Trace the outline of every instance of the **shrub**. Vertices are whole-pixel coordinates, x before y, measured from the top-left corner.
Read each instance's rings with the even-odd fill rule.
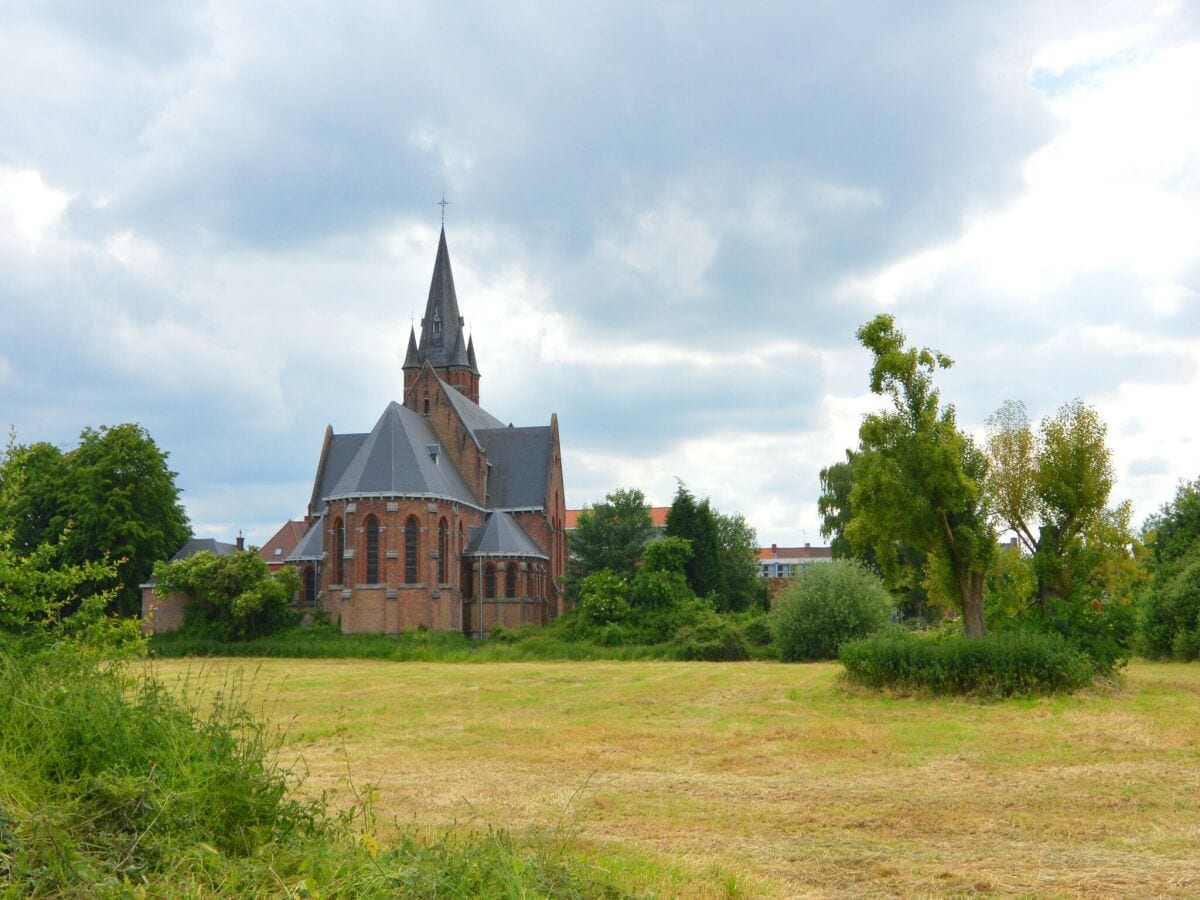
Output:
[[[772,646],[774,640],[774,635],[771,625],[771,619],[766,615],[760,612],[742,613],[737,620],[744,639],[749,646],[763,648]]]
[[[750,658],[750,651],[745,639],[736,624],[727,617],[707,610],[693,623],[680,628],[674,636],[674,643],[681,658],[688,660],[721,661],[740,661]]]
[[[953,637],[930,639],[897,630],[842,644],[839,656],[849,680],[869,687],[924,691],[937,694],[1005,696],[1072,691],[1091,683],[1097,672],[1093,660],[1058,635],[1018,631],[990,633],[978,638]]]
[[[1151,658],[1175,657],[1182,660],[1194,660],[1200,657],[1200,545],[1172,568],[1164,568],[1162,583],[1156,583],[1147,590],[1143,598],[1141,612],[1142,651]]]
[[[238,551],[223,557],[206,551],[181,560],[157,563],[154,568],[155,593],[161,600],[174,593],[188,596],[185,630],[197,636],[223,640],[242,640],[267,634],[295,624],[299,619],[290,602],[299,588],[299,578],[291,566],[272,574],[256,551]]]
[[[880,578],[856,561],[839,560],[831,563],[812,566],[802,571],[792,584],[776,598],[772,611],[773,624],[781,660],[785,662],[836,659],[839,645],[848,640],[865,636],[885,627],[893,610],[893,600]]]
[[[629,619],[631,612],[629,601],[629,588],[626,581],[608,569],[603,569],[588,576],[583,580],[580,589],[579,611],[584,618],[598,625],[623,622]]]

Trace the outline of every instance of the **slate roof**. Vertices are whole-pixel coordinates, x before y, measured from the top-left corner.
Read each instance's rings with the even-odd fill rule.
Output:
[[[294,562],[320,560],[322,554],[323,540],[323,516],[317,516],[309,529],[303,536],[290,555],[286,558],[285,562]]]
[[[482,429],[488,429],[505,428],[504,423],[475,403],[460,391],[439,379],[445,394],[466,426],[479,441],[475,433]]]
[[[419,347],[419,363],[429,362],[439,368],[455,364],[466,365],[467,359],[464,347],[461,363],[455,363],[452,357],[457,347],[461,346],[463,319],[459,310],[448,252],[444,227],[441,232],[425,313],[421,321],[422,329]]]
[[[505,512],[497,510],[488,513],[483,526],[477,529],[472,529],[472,536],[465,553],[469,556],[492,556],[548,558],[521,527],[512,516]]]
[[[319,473],[320,482],[315,487],[312,502],[313,512],[319,510],[320,506],[328,497],[340,479],[368,436],[365,432],[352,434],[332,435],[328,453],[324,461],[324,467]]]
[[[393,401],[389,404],[373,429],[364,439],[340,478],[324,499],[334,499],[361,496],[426,496],[455,500],[475,506],[477,502],[433,430],[423,416]],[[436,461],[430,447],[437,449]]]
[[[492,465],[488,481],[488,495],[485,504],[488,508],[513,509],[543,507],[550,474],[552,435],[549,425],[519,428],[507,427],[480,430],[475,434],[486,451],[488,460]]]
[[[232,554],[237,548],[236,544],[221,542],[211,538],[193,538],[188,540],[176,554],[170,558],[172,562],[189,558],[201,552],[210,552],[220,556],[226,556]]]

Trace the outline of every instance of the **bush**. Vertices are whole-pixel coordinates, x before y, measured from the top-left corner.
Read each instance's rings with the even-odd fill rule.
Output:
[[[756,611],[754,612],[740,614],[736,620],[746,642],[750,647],[765,648],[770,647],[774,641],[774,633],[771,626],[771,619],[765,614]]]
[[[785,662],[833,659],[837,657],[839,645],[848,640],[863,637],[881,629],[888,623],[893,610],[893,600],[880,578],[856,561],[840,560],[831,563],[815,565],[804,570],[774,601],[772,619],[780,657]]]
[[[1141,617],[1142,652],[1150,658],[1174,657],[1183,660],[1194,660],[1200,657],[1200,546],[1173,568],[1167,568],[1162,574],[1164,583],[1156,583],[1147,590],[1142,602]]]
[[[608,569],[603,569],[586,577],[580,587],[579,613],[586,619],[598,625],[605,625],[624,622],[629,619],[632,611],[629,602],[629,587],[626,581]]]
[[[675,634],[674,643],[681,659],[712,661],[740,661],[750,658],[749,648],[738,626],[728,618],[712,611],[707,611],[692,624],[680,628]]]
[[[869,687],[924,691],[936,694],[978,695],[999,697],[1072,691],[1090,684],[1097,672],[1093,660],[1058,635],[1019,631],[990,633],[978,638],[955,637],[930,639],[898,630],[843,644],[839,656],[849,680]]]

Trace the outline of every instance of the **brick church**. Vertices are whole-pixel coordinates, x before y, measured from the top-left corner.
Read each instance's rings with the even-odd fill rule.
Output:
[[[566,566],[565,507],[557,418],[552,414],[549,425],[513,428],[480,407],[480,375],[473,342],[464,333],[443,227],[418,342],[415,327],[410,332],[405,362],[403,403],[389,402],[370,432],[336,434],[327,426],[305,521],[307,529],[285,562],[296,565],[301,576],[301,605],[321,609],[346,632],[396,633],[421,627],[478,634],[526,623],[543,624],[564,611],[561,582]]]

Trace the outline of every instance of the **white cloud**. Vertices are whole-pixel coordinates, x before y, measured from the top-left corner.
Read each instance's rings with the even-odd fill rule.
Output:
[[[701,292],[704,286],[704,278],[717,250],[718,241],[706,223],[676,202],[668,202],[658,207],[638,212],[627,226],[600,239],[600,255],[614,264],[651,279],[661,293],[663,303],[685,301]]]
[[[0,241],[10,234],[19,246],[28,251],[36,251],[52,228],[59,220],[71,199],[69,193],[49,187],[36,169],[0,166]]]
[[[1200,257],[1195,235],[1200,233],[1200,117],[1196,113],[1194,86],[1200,83],[1200,43],[1192,43],[1117,62],[1048,103],[1062,126],[1058,136],[1031,157],[1025,168],[1025,191],[1007,210],[972,222],[957,239],[897,261],[871,276],[849,278],[842,288],[845,296],[866,294],[885,307],[926,295],[944,279],[954,276],[1012,304],[1061,302],[1056,294],[1088,274],[1122,269],[1143,282],[1156,312],[1175,308],[1162,297]],[[1105,43],[1087,44],[1090,53]]]

